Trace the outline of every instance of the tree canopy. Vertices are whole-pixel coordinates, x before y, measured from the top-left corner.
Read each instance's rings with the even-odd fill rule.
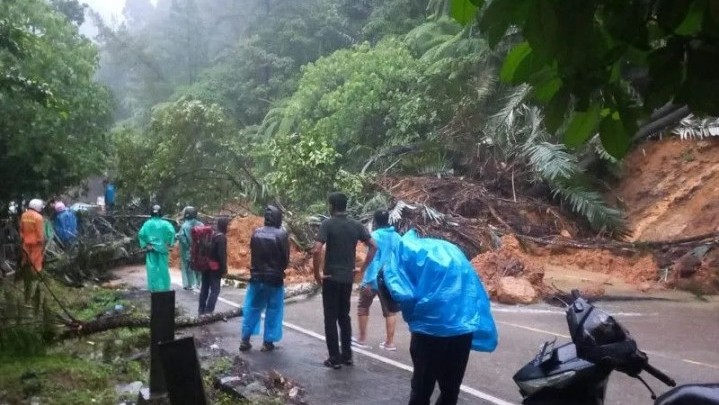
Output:
[[[532,86],[533,99],[544,106],[546,127],[552,132],[562,129],[564,140],[569,146],[577,146],[589,140],[598,132],[607,151],[618,157],[625,153],[641,125],[646,123],[659,108],[670,104],[687,105],[690,111],[698,115],[719,115],[719,74],[713,67],[714,61],[719,60],[719,2],[708,0],[590,0],[584,1],[556,0],[432,0],[435,9],[447,11],[462,24],[478,24],[491,47],[495,47],[509,34],[516,40],[502,67],[501,78],[511,84],[527,83]]]
[[[24,1],[4,1],[0,6],[0,64],[4,76],[0,83],[0,110],[4,118],[0,124],[0,172],[8,181],[0,190],[0,203],[6,204],[11,200],[56,193],[78,184],[90,174],[99,172],[105,167],[109,141],[104,135],[112,120],[112,106],[110,93],[93,79],[98,63],[97,49],[89,40],[79,34],[77,24],[82,21],[77,2],[28,0]]]

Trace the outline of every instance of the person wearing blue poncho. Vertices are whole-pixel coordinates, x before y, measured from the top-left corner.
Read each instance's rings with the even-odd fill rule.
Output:
[[[469,357],[470,350],[490,352],[496,348],[498,342],[497,331],[490,310],[490,302],[481,281],[463,252],[456,246],[446,241],[419,237],[413,229],[402,237],[399,250],[399,266],[387,268],[384,273],[384,284],[394,300],[399,303],[404,320],[408,323],[411,333],[410,353],[414,367],[409,405],[428,404],[437,382],[441,392],[436,404],[447,405],[456,404]]]
[[[54,225],[56,233],[58,237],[64,245],[71,245],[77,238],[77,218],[74,212],[68,210],[63,202],[57,201],[54,206],[56,213],[54,220]]]
[[[356,347],[365,349],[370,347],[366,344],[367,330],[369,318],[369,310],[375,297],[378,296],[385,321],[386,331],[386,340],[380,344],[380,348],[389,351],[398,350],[394,344],[394,338],[397,314],[400,310],[398,304],[394,302],[385,288],[380,288],[378,282],[383,276],[385,268],[398,265],[397,257],[401,238],[393,226],[389,225],[389,214],[387,210],[377,210],[374,214],[374,230],[371,235],[372,239],[376,242],[378,248],[376,254],[364,273],[359,292],[358,315],[359,338],[353,338],[353,343]]]

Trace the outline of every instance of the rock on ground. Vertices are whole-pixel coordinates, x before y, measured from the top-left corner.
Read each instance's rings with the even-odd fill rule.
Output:
[[[496,296],[497,300],[501,303],[510,304],[531,304],[537,301],[539,297],[538,293],[529,281],[525,278],[519,278],[510,276],[499,278]]]

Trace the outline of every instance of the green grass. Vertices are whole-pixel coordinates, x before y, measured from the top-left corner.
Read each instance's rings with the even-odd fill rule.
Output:
[[[6,403],[21,403],[28,398],[37,397],[44,404],[115,404],[117,400],[114,387],[111,382],[112,368],[104,363],[75,358],[64,354],[55,353],[44,356],[18,359],[6,359],[0,362],[0,395]]]
[[[31,397],[39,397],[42,404],[114,404],[119,403],[114,386],[135,381],[146,381],[148,374],[148,361],[147,356],[140,360],[127,360],[130,356],[146,349],[149,344],[149,331],[145,329],[130,329],[124,328],[97,334],[81,340],[67,340],[47,349],[46,355],[20,357],[4,356],[0,352],[0,398],[7,403],[21,403]]]

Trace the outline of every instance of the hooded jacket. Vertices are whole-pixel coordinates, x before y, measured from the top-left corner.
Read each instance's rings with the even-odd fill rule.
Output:
[[[287,232],[281,228],[282,220],[282,213],[277,207],[269,206],[265,210],[265,219],[264,226],[259,228],[254,231],[250,244],[251,252],[251,282],[263,282],[275,286],[283,286],[284,272],[289,263],[289,238]]]

